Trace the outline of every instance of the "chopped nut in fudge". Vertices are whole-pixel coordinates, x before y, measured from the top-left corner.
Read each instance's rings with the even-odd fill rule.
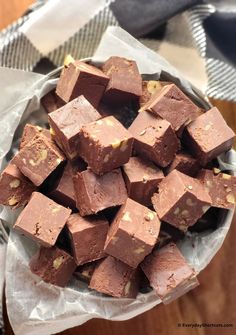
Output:
[[[126,59],[125,58],[113,56],[108,59],[104,64],[102,68],[104,72],[110,79],[103,96],[103,100],[110,103],[114,103],[118,104],[135,99],[142,95],[142,79],[135,61]]]
[[[192,121],[196,119],[201,113],[199,107],[194,104],[175,84],[171,84],[165,86],[159,91],[153,94],[151,98],[142,108],[142,110],[150,111],[157,116],[168,121],[177,134],[181,137],[184,127]]]
[[[175,169],[183,173],[193,177],[198,173],[200,169],[200,165],[197,159],[193,157],[189,154],[185,152],[179,152],[181,153],[177,153],[174,159],[170,165],[170,166],[167,167],[166,172],[168,174]]]
[[[167,303],[174,299],[176,299],[182,294],[187,292],[194,287],[198,285],[195,272],[189,265],[177,247],[174,243],[169,243],[169,244],[154,252],[145,258],[145,260],[141,263],[141,267],[148,279],[152,288],[153,288],[162,301]]]
[[[133,138],[131,134],[125,129],[121,123],[112,116],[109,116],[94,122],[92,122],[82,127],[80,139],[80,148],[79,152],[81,157],[86,161],[93,172],[100,175],[106,172],[108,172],[128,162],[132,152]]]
[[[151,80],[147,81],[142,81],[142,94],[139,100],[140,105],[141,107],[143,106],[151,99],[152,95],[158,91],[159,91],[165,86],[169,83],[165,82],[163,82],[154,80]]]
[[[205,166],[209,162],[220,154],[228,150],[232,147],[235,136],[233,131],[226,123],[223,117],[217,108],[213,106],[213,108],[209,110],[200,116],[194,121],[187,126],[186,131],[184,138],[186,146],[188,147],[192,155],[198,158],[200,165]]]
[[[101,217],[92,216],[84,218],[77,214],[72,214],[67,221],[67,226],[72,246],[74,258],[78,266],[104,257],[105,257],[104,249],[104,245],[106,240],[109,225],[107,220]]]
[[[139,157],[131,157],[129,161],[123,167],[124,176],[128,192],[128,196],[132,199],[146,206],[151,206],[151,198],[154,193],[157,189],[159,183],[164,177],[162,170],[161,170],[151,162],[143,159]]]
[[[136,268],[138,265],[152,250],[157,241],[160,229],[160,222],[155,212],[144,206],[128,198],[125,204],[121,207],[112,223],[108,232],[107,240],[105,246],[105,252],[110,255],[118,259],[132,267]]]
[[[0,176],[0,190],[1,188],[0,196],[0,204],[12,207],[13,208],[17,208],[26,205],[30,198],[32,194],[36,189],[36,188],[20,171],[14,164],[10,163],[2,172]]]
[[[40,247],[39,251],[32,257],[29,264],[31,272],[40,277],[46,282],[55,285],[62,287],[65,287],[68,283],[72,276],[72,275],[76,268],[76,264],[72,256],[63,250],[54,246],[50,248]]]
[[[188,227],[194,225],[201,216],[208,210],[211,205],[211,199],[201,182],[174,169],[169,175],[165,177],[159,185],[158,192],[152,198],[153,205],[160,219],[176,227],[181,230],[186,231]]]
[[[91,170],[87,169],[87,170],[77,173],[74,178],[74,182],[76,201],[77,207],[79,211],[82,216],[88,215],[95,214],[107,208],[113,207],[121,205],[126,201],[127,197],[127,192],[120,168],[116,169],[101,176],[94,174]]]
[[[12,163],[16,165],[23,174],[28,178],[37,186],[41,185],[46,179],[65,159],[64,155],[62,153],[57,147],[56,145],[51,142],[48,138],[41,134],[42,135],[35,135],[33,139],[19,151],[16,155],[12,160]]]
[[[65,153],[69,159],[73,159],[79,155],[79,138],[82,126],[83,126],[93,121],[95,121],[101,118],[101,116],[93,106],[89,102],[84,96],[79,96],[79,97],[66,104],[66,105],[48,115],[49,122],[52,130],[52,136],[58,145]]]
[[[169,165],[172,161],[176,153],[179,148],[179,141],[176,136],[169,122],[157,117],[150,112],[142,111],[138,115],[129,128],[129,132],[133,135],[134,139],[134,148],[137,153],[142,157],[146,158],[152,161],[161,167],[165,167]]]
[[[204,169],[199,172],[198,178],[203,184],[206,190],[209,194],[211,198],[212,202],[212,206],[219,208],[232,209],[235,207],[236,201],[236,177],[225,173],[221,173],[218,169],[214,168],[213,170],[206,170]]]
[[[38,192],[34,192],[28,204],[23,210],[18,217],[16,222],[13,228],[19,231],[33,240],[38,242],[45,247],[49,247],[55,244],[59,234],[65,225],[70,215],[71,210],[64,207],[56,203],[52,200],[42,194]]]
[[[107,295],[120,298],[122,297],[129,298],[134,298],[137,296],[139,287],[139,272],[137,269],[133,269],[126,264],[125,264],[111,256],[109,256],[100,262],[99,262],[94,271],[89,286],[90,288]]]
[[[56,89],[56,93],[61,99],[67,103],[81,95],[82,95],[96,108],[98,105],[109,82],[109,77],[104,74],[101,70],[93,66],[78,60],[76,60],[63,69],[59,80]]]

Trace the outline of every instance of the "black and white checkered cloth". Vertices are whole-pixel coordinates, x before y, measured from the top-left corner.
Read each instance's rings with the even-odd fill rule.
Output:
[[[236,46],[234,42],[236,19],[236,0],[178,0],[173,4],[173,0],[150,0],[144,4],[142,0],[106,0],[103,8],[67,40],[44,56],[38,49],[37,43],[32,43],[20,29],[33,13],[45,4],[48,0],[38,0],[28,13],[0,34],[1,45],[0,50],[0,65],[32,71],[39,62],[45,57],[49,60],[51,68],[61,65],[66,54],[71,53],[75,59],[91,56],[95,50],[103,33],[109,25],[119,25],[158,51],[162,43],[167,39],[175,45],[181,45],[191,33],[191,48],[197,48],[199,55],[205,62],[205,70],[207,74],[207,81],[206,94],[212,98],[236,101]],[[174,16],[182,11],[189,24],[181,33],[177,26],[167,37],[168,26],[176,22],[179,26],[179,22]]]
[[[0,66],[3,66],[31,71],[43,71],[39,65],[44,59],[43,68],[44,72],[54,67],[61,65],[66,54],[70,53],[75,59],[84,58],[92,55],[98,45],[102,35],[109,25],[120,26],[140,39],[145,44],[157,51],[161,50],[163,43],[167,42],[174,46],[186,47],[197,50],[200,58],[204,60],[207,79],[206,95],[215,98],[236,101],[236,45],[235,41],[236,13],[236,0],[180,0],[173,2],[173,0],[150,0],[145,2],[141,0],[104,0],[104,6],[70,37],[45,55],[40,52],[37,43],[33,43],[20,29],[28,22],[33,14],[47,4],[49,0],[38,0],[23,17],[0,33]],[[0,225],[0,244],[6,243],[6,238]],[[0,329],[3,324],[0,316]],[[80,0],[77,0],[78,6],[80,6]]]

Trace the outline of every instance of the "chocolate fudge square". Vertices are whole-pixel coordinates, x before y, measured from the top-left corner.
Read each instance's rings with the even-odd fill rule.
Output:
[[[72,165],[68,161],[67,163],[62,174],[59,178],[56,185],[53,190],[49,193],[49,196],[58,203],[67,207],[71,207],[69,208],[74,209],[76,208],[76,204],[74,186],[73,178],[74,174]]]
[[[56,93],[61,99],[67,103],[81,95],[82,95],[96,108],[98,105],[109,81],[109,77],[104,74],[101,70],[93,66],[77,60],[67,66],[69,67],[65,67],[62,72],[56,88]]]
[[[196,275],[194,270],[190,267],[185,259],[175,244],[172,242],[158,250],[156,250],[151,254],[145,258],[145,259],[141,264],[141,268],[147,277],[149,281],[151,286],[155,291],[161,300],[167,299],[168,295],[175,294],[175,298],[179,297],[178,296],[178,290],[180,287],[183,289],[185,283],[187,288],[191,289],[190,283],[195,279]],[[186,288],[185,293],[188,292]]]
[[[177,153],[174,159],[170,165],[170,166],[167,167],[166,172],[168,174],[175,169],[183,173],[193,177],[196,176],[199,171],[201,167],[197,159],[193,157],[189,154],[185,152],[179,152],[181,153]]]
[[[233,209],[235,207],[236,199],[236,177],[225,173],[221,173],[219,169],[215,169],[211,170],[206,170],[204,169],[199,172],[198,178],[203,184],[206,190],[209,194],[211,198],[212,202],[212,206],[219,208],[229,209]]]
[[[58,204],[52,200],[42,194],[38,192],[34,192],[29,202],[20,214],[13,228],[29,237],[33,240],[39,242],[42,246],[49,247],[55,244],[59,234],[65,225],[72,211]]]
[[[104,294],[120,298],[136,298],[138,293],[139,285],[139,274],[137,269],[133,269],[126,264],[123,263],[112,256],[108,256],[98,264],[93,273],[90,283],[89,288],[93,289]]]
[[[65,102],[56,94],[55,90],[49,91],[46,95],[41,98],[41,103],[48,114],[60,108],[64,105],[65,105]]]
[[[151,206],[151,198],[154,193],[157,189],[160,182],[164,177],[162,170],[161,170],[151,162],[143,159],[139,157],[131,157],[129,161],[123,167],[124,177],[129,197],[134,200],[146,206]]]
[[[125,129],[121,123],[112,116],[109,116],[86,125],[82,127],[80,139],[80,156],[86,161],[93,172],[100,175],[106,172],[108,172],[128,162],[132,152],[133,138],[131,134]]]
[[[153,94],[151,98],[142,108],[144,110],[149,111],[161,118],[167,120],[178,135],[181,135],[183,130],[185,126],[198,117],[201,113],[199,107],[194,104],[175,84],[171,84],[165,86],[159,91]]]
[[[101,176],[94,174],[91,170],[87,169],[86,171],[78,172],[74,178],[74,182],[76,201],[77,208],[78,208],[81,215],[84,216],[88,215],[95,214],[104,209],[121,205],[126,201],[127,197],[127,193],[124,180],[120,169],[116,169]]]
[[[194,225],[197,221],[209,208],[212,202],[210,196],[201,183],[196,179],[186,175],[174,169],[169,175],[165,177],[159,185],[158,192],[153,195],[152,200],[153,205],[160,219],[176,227],[181,230],[186,231],[188,227]]]
[[[161,167],[165,167],[171,163],[174,158],[175,154],[179,148],[179,141],[174,132],[169,122],[157,117],[149,112],[143,111],[138,115],[129,128],[129,132],[133,135],[134,139],[134,148],[137,153],[141,156],[152,161]]]
[[[118,104],[126,102],[133,99],[136,99],[142,95],[142,79],[135,61],[120,57],[112,56],[105,62],[102,68],[103,71],[110,79],[103,96],[103,100],[110,103],[114,103]]]
[[[105,257],[104,246],[106,239],[109,225],[107,220],[103,218],[94,216],[95,217],[88,217],[84,218],[77,214],[72,214],[69,218],[67,222],[67,226],[72,246],[74,258],[77,264],[80,265]]]
[[[160,222],[155,212],[144,206],[128,198],[125,204],[120,209],[110,227],[105,246],[105,252],[110,255],[117,258],[131,267],[136,268],[138,265],[152,250],[157,241],[160,229]]]
[[[28,178],[37,186],[41,185],[45,180],[65,159],[64,155],[62,153],[53,142],[48,139],[43,135],[36,135],[29,143],[22,148],[16,156],[12,159],[12,163],[16,165],[24,175]]]
[[[217,108],[213,106],[213,108],[209,110],[197,118],[197,119],[187,126],[185,135],[184,139],[186,145],[194,156],[198,159],[201,165],[204,166],[213,159],[222,153],[228,150],[232,147],[235,136],[233,131],[226,123],[223,117]]]
[[[30,198],[32,194],[36,189],[36,188],[20,171],[14,164],[10,163],[2,172],[0,176],[0,190],[1,188],[0,197],[0,204],[12,207],[13,208],[17,208],[26,205]]]
[[[76,264],[72,256],[71,256],[65,251],[54,246],[50,248],[46,248],[41,246],[39,250],[31,259],[29,265],[31,272],[40,277],[44,281],[48,283],[62,287],[65,287],[68,283],[72,276],[72,275],[76,268]]]
[[[89,102],[84,96],[79,96],[79,97],[71,101],[61,108],[53,112],[48,115],[48,119],[52,130],[52,137],[63,150],[69,159],[73,159],[79,155],[79,137],[82,126],[86,125],[86,124],[97,120],[101,118],[101,116],[93,106]]]
[[[23,131],[21,140],[20,145],[20,149],[21,149],[26,145],[33,139],[35,135],[39,135],[42,134],[48,138],[50,141],[51,139],[51,135],[49,130],[35,125],[30,124],[26,124]]]

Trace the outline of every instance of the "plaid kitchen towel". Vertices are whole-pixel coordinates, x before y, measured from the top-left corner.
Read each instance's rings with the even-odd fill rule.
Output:
[[[38,0],[34,6],[17,22],[0,33],[0,65],[28,70],[47,71],[57,66],[61,65],[66,54],[70,53],[76,58],[91,56],[96,48],[105,29],[110,25],[119,25],[135,36],[140,38],[142,42],[155,50],[165,57],[182,71],[189,79],[209,96],[215,98],[236,101],[236,46],[234,42],[236,18],[236,0],[180,0],[176,1],[170,0],[150,0],[144,4],[142,0],[79,0],[67,0],[66,6],[64,0]]]

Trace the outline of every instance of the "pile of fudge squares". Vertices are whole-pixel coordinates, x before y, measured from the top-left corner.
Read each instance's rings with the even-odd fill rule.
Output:
[[[196,273],[187,262],[176,245],[177,240],[184,237],[187,231],[197,231],[210,228],[216,222],[220,209],[234,209],[236,193],[236,178],[219,170],[216,157],[231,148],[235,134],[227,125],[217,108],[212,108],[206,111],[199,107],[173,83],[161,81],[143,80],[134,61],[115,56],[109,58],[101,68],[73,59],[63,67],[56,89],[43,96],[42,103],[48,115],[48,129],[26,123],[23,132],[19,150],[2,173],[0,180],[0,203],[13,208],[23,207],[14,226],[16,230],[39,244],[38,252],[31,259],[29,265],[31,271],[45,282],[63,287],[67,285],[73,275],[87,282],[90,289],[115,297],[135,298],[139,291],[145,287],[151,287],[162,301],[171,294],[196,278]]]

